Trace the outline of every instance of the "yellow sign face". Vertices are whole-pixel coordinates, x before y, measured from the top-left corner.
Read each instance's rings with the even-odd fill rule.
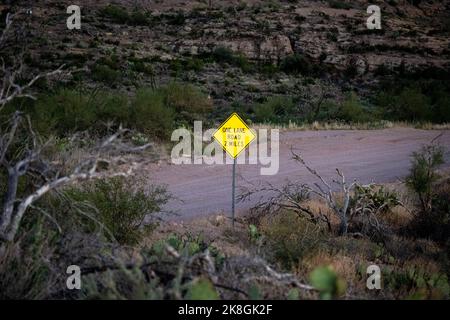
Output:
[[[213,137],[233,159],[237,157],[242,151],[246,149],[249,144],[257,137],[249,128],[243,120],[234,112],[219,128],[214,134]]]

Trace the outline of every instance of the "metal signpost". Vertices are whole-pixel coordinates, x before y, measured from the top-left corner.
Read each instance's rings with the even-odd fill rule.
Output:
[[[241,152],[245,150],[256,137],[255,135],[237,113],[233,113],[218,129],[213,136],[216,141],[220,144],[229,156],[233,159],[232,180],[232,224],[234,230],[235,216],[235,186],[237,157]]]

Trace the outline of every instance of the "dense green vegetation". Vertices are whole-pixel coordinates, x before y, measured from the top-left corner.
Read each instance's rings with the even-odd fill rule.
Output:
[[[204,119],[207,114],[212,111],[212,101],[196,87],[189,84],[173,83],[156,89],[148,88],[139,89],[134,96],[130,97],[126,94],[116,93],[110,90],[70,89],[62,88],[50,93],[41,95],[36,102],[26,100],[9,105],[3,117],[6,117],[18,107],[30,112],[33,125],[37,131],[44,136],[55,135],[64,137],[76,132],[88,130],[92,133],[103,134],[110,126],[117,127],[120,123],[125,127],[162,139],[168,138],[174,128],[181,125],[192,126],[194,120]]]

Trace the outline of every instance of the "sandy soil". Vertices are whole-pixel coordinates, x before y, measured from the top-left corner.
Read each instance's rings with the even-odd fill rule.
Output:
[[[363,183],[390,183],[398,181],[407,174],[410,163],[410,154],[442,133],[438,141],[450,151],[450,131],[429,131],[406,128],[394,128],[381,130],[359,131],[286,131],[280,133],[280,166],[278,174],[271,176],[260,176],[260,165],[241,164],[237,166],[237,188],[243,188],[268,182],[276,186],[281,186],[289,180],[305,183],[313,183],[318,181],[307,170],[298,163],[291,159],[291,146],[299,151],[307,162],[325,178],[329,180],[335,177],[335,169],[339,168],[346,176],[349,181],[355,179]],[[180,215],[169,219],[184,220],[220,213],[229,214],[231,210],[231,183],[232,165],[177,165],[163,164],[151,170],[150,176],[153,183],[167,184],[169,191],[178,199],[172,200],[166,208],[176,212]],[[257,199],[251,201],[237,204],[237,210],[238,214],[248,210]],[[448,163],[450,159],[450,155],[447,151],[446,158]]]

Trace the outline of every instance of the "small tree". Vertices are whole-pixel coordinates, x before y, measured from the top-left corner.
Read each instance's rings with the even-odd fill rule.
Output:
[[[444,163],[444,150],[442,146],[433,144],[424,146],[420,151],[412,153],[412,165],[410,169],[410,172],[406,180],[407,186],[416,193],[419,199],[421,207],[421,211],[425,213],[430,213],[432,209],[433,191],[433,184],[439,179],[439,175],[437,172],[437,168]]]

